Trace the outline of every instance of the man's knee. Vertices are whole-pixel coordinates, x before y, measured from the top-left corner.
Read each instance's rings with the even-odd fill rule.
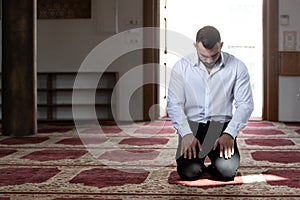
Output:
[[[216,178],[221,180],[228,181],[234,180],[235,176],[237,175],[238,167],[239,165],[237,163],[221,162],[216,162],[214,167]]]
[[[196,180],[200,178],[203,173],[204,166],[202,165],[203,161],[202,160],[198,158],[192,159],[186,159],[182,156],[176,160],[177,164],[177,171],[182,180]]]
[[[180,166],[179,164],[177,167],[177,172],[181,179],[183,180],[187,180],[191,181],[199,179],[203,173],[203,167],[198,163],[193,163],[185,166],[183,165]]]
[[[237,174],[237,168],[228,166],[220,166],[222,167],[218,166],[220,167],[216,167],[217,173],[218,171],[219,178],[226,181],[226,180],[229,181],[234,180],[234,179]]]

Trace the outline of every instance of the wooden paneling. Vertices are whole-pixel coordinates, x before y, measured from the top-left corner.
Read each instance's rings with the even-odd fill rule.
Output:
[[[280,52],[280,75],[289,76],[300,76],[300,52]]]

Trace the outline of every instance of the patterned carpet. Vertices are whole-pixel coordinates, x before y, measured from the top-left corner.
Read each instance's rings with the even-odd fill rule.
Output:
[[[133,126],[129,124],[120,126],[99,126],[88,125],[77,128],[65,126],[44,125],[38,128],[38,135],[18,138],[4,136],[0,136],[0,200],[23,200],[27,199],[34,200],[87,200],[94,199],[98,200],[139,199],[256,199],[300,199],[300,123],[292,123],[288,124],[275,122],[249,122],[247,127],[239,134],[238,140],[241,156],[241,163],[238,176],[232,182],[221,182],[212,180],[207,173],[200,180],[188,182],[180,180],[176,172],[175,154],[177,145],[177,136],[169,121],[158,121],[149,123],[140,123]]]

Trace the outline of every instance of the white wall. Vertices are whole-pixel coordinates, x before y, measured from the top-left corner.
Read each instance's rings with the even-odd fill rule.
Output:
[[[76,72],[86,56],[97,45],[114,34],[113,32],[105,32],[105,30],[101,30],[101,27],[111,28],[115,26],[115,19],[111,19],[114,17],[114,5],[110,2],[114,2],[116,0],[92,0],[92,19],[80,19],[38,20],[37,31],[38,64],[38,72],[61,71],[71,71]],[[119,23],[118,28],[119,32],[129,29],[142,26],[142,0],[118,0],[118,9],[117,14]],[[133,26],[127,23],[128,21],[133,19],[136,20],[140,23]],[[124,67],[117,66],[113,69],[117,70],[124,71]],[[141,60],[141,55],[137,55],[136,58]],[[106,10],[105,14],[99,13]]]
[[[296,51],[300,51],[300,22],[299,17],[300,1],[298,0],[279,0],[279,51],[283,51],[284,50],[283,43],[284,43],[283,34],[284,31],[296,31],[296,38],[297,40]],[[288,15],[289,17],[289,21],[288,25],[281,25],[280,18],[281,15]]]
[[[279,76],[279,117],[279,121],[300,121],[300,76]],[[300,1],[298,0],[279,0],[279,51],[283,51],[287,49],[284,48],[284,31],[295,31],[296,33],[295,41],[296,43],[294,51],[300,51],[300,23],[299,19]],[[282,24],[281,17],[283,15],[288,15],[289,20],[287,24]]]
[[[88,19],[44,20],[38,20],[37,30],[38,68],[38,72],[77,72],[81,64],[87,56],[98,44],[116,34],[126,30],[139,27],[142,27],[143,17],[143,1],[139,0],[92,0],[92,18]],[[143,55],[142,51],[134,51],[120,57],[113,62],[106,71],[117,71],[121,76],[131,69],[143,63]],[[131,113],[134,120],[142,120],[143,116],[143,94],[141,89],[131,98],[131,102],[134,106],[130,105],[133,108]],[[122,117],[123,109],[127,109],[129,105],[123,104],[122,93],[126,93],[121,86],[118,104],[119,110],[119,120],[131,120],[126,117]],[[101,66],[101,62],[96,64],[105,69],[108,66]],[[143,78],[143,72],[137,75]],[[143,41],[141,37],[139,42]],[[115,50],[111,49],[112,53]]]

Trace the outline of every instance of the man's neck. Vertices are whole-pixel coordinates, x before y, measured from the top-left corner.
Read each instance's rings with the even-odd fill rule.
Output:
[[[210,74],[214,66],[210,67],[205,66],[208,73],[209,74]]]

